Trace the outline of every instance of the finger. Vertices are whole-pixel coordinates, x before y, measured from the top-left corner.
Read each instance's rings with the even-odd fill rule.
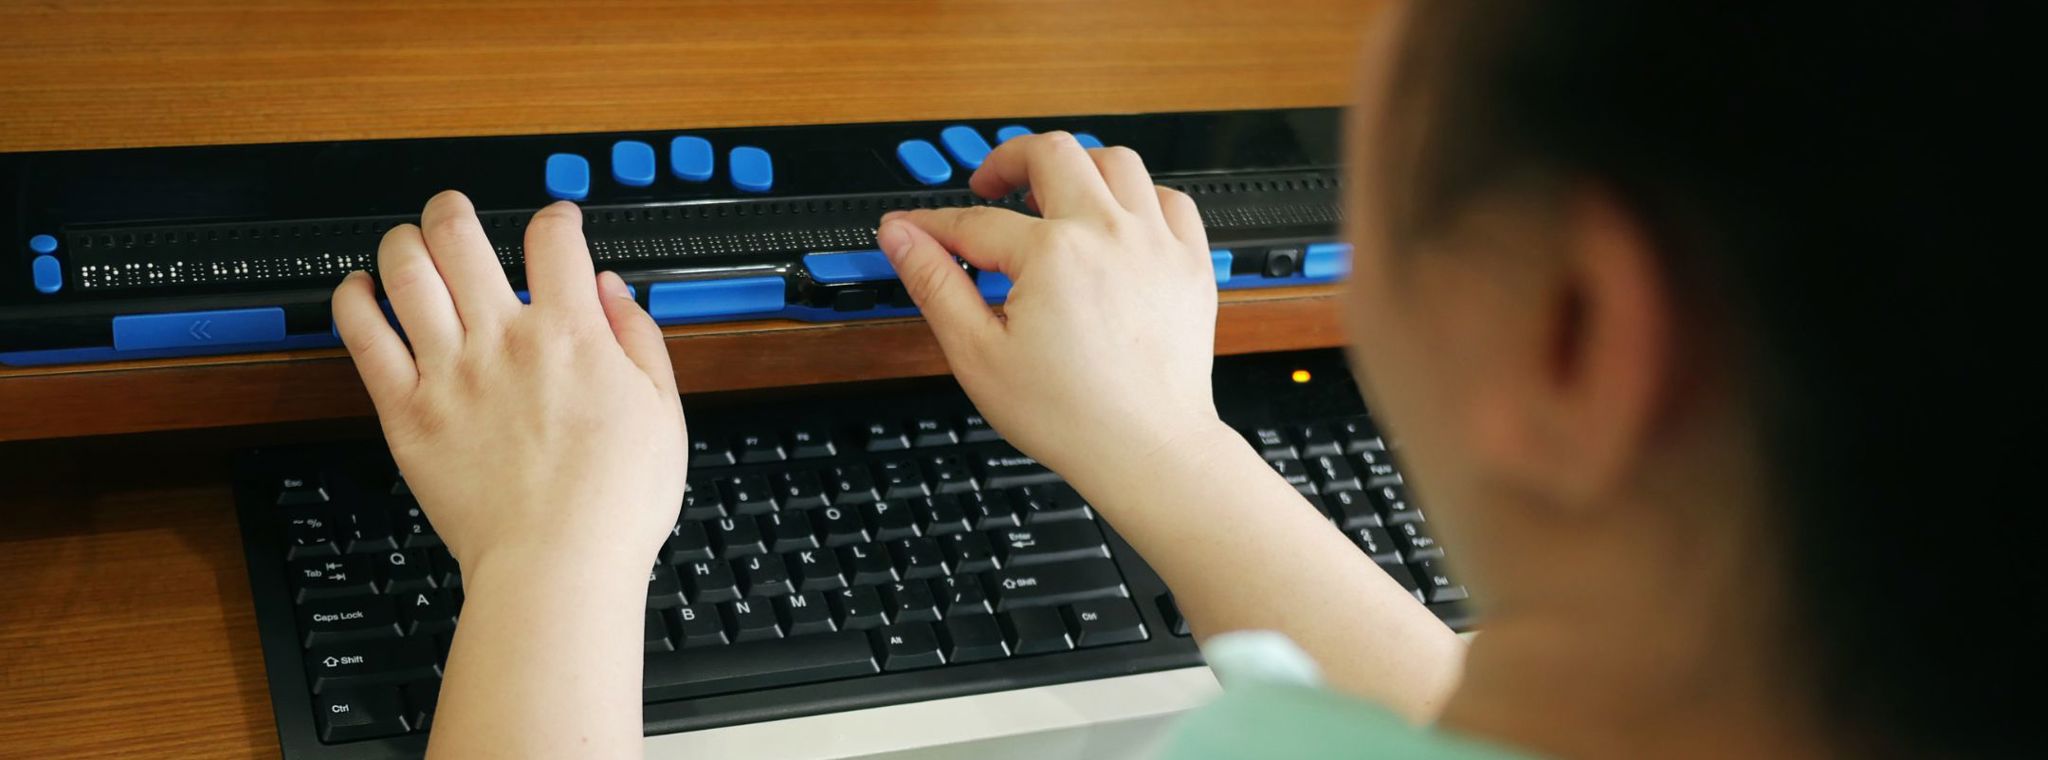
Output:
[[[450,190],[439,193],[428,201],[422,212],[421,228],[430,256],[443,279],[466,331],[471,332],[496,324],[517,311],[520,305],[469,200],[461,193]]]
[[[379,249],[379,271],[387,298],[409,341],[419,370],[429,374],[447,362],[461,346],[463,328],[443,279],[430,257],[420,229],[415,225],[401,224],[386,232]]]
[[[624,281],[616,273],[608,271],[598,275],[598,289],[605,317],[625,354],[665,392],[675,394],[677,389],[669,354],[661,331],[646,311],[639,307]]]
[[[988,155],[983,164],[970,178],[970,187],[984,198],[999,198],[1021,188],[1029,189],[1044,217],[1081,216],[1099,216],[1119,206],[1086,150],[1067,132],[1050,132],[1019,137],[1003,143]]]
[[[909,294],[931,327],[943,350],[952,362],[969,355],[969,347],[1002,327],[967,274],[955,261],[953,254],[921,228],[905,219],[893,219],[883,223],[877,238]]]
[[[382,412],[391,408],[413,388],[419,378],[412,356],[377,304],[373,280],[366,272],[354,271],[344,278],[333,294],[332,309],[334,324],[357,369],[374,405]]]
[[[885,228],[894,220],[910,224],[936,240],[940,246],[963,259],[978,269],[1016,274],[1022,253],[1040,225],[1047,223],[1007,209],[979,206],[963,208],[929,209],[890,213],[882,218]]]
[[[1190,196],[1183,192],[1162,186],[1157,186],[1155,191],[1157,199],[1168,228],[1175,238],[1206,254],[1209,248],[1206,236],[1206,231],[1197,206]]]
[[[1112,146],[1087,150],[1111,193],[1123,208],[1146,219],[1157,218],[1161,208],[1154,184],[1139,154],[1125,146]]]
[[[576,205],[565,201],[552,204],[538,211],[528,225],[525,237],[526,270],[532,303],[536,307],[561,310],[593,319],[603,316],[593,284],[594,268],[582,230],[581,211]]]

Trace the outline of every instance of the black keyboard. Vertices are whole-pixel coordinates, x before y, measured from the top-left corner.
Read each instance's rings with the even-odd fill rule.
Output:
[[[948,379],[798,390],[784,400],[691,400],[691,465],[683,510],[649,575],[645,625],[645,729],[654,734],[1189,666],[1201,660],[1162,582],[1077,493],[1054,473],[1005,443]],[[280,738],[288,758],[409,757],[423,753],[445,659],[463,600],[461,573],[380,444],[356,442],[249,452],[237,465],[238,506]],[[1366,554],[1457,629],[1469,626],[1464,587],[1443,566],[1444,556],[1335,351],[1220,358],[1215,372],[1219,411]]]

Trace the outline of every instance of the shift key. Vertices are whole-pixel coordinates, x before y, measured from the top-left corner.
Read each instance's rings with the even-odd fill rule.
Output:
[[[432,645],[425,639],[400,639],[314,646],[306,650],[305,661],[314,693],[322,693],[329,689],[369,684],[395,684],[438,677],[440,673]]]
[[[1009,569],[989,574],[989,583],[999,611],[1064,604],[1091,599],[1128,596],[1120,574],[1113,561],[1106,559],[1091,559],[1066,563]]]

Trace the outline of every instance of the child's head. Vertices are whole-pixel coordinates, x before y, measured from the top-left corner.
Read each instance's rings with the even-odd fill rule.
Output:
[[[1651,627],[1670,650],[1614,653],[1640,669],[1727,654],[1728,674],[1780,689],[1826,734],[1860,748],[1989,752],[2018,745],[2020,695],[2040,659],[2038,570],[2019,568],[2016,515],[2041,503],[2020,482],[2032,472],[2017,430],[2025,362],[2008,358],[2041,340],[2008,343],[2023,286],[2002,265],[2035,250],[1995,244],[2017,219],[1997,216],[1990,98],[2026,97],[1989,86],[1984,14],[1971,2],[1854,10],[1793,4],[1606,0],[1433,0],[1408,5],[1369,51],[1364,102],[1353,117],[1350,233],[1357,250],[1348,317],[1369,399],[1406,446],[1405,458],[1460,559],[1506,622],[1584,611]]]

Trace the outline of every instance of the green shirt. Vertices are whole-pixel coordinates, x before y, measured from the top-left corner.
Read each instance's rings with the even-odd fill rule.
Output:
[[[1260,632],[1215,636],[1203,650],[1226,691],[1214,702],[1183,716],[1166,742],[1163,760],[1208,760],[1212,758],[1254,758],[1272,760],[1345,757],[1417,760],[1528,760],[1529,756],[1493,745],[1413,725],[1376,704],[1317,688],[1318,677],[1313,663],[1282,635]]]

